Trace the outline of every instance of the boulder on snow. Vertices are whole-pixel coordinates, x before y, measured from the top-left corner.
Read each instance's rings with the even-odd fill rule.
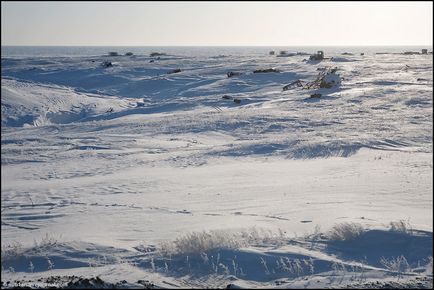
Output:
[[[177,73],[181,72],[181,69],[177,68],[177,69],[172,70],[166,73],[169,74]]]

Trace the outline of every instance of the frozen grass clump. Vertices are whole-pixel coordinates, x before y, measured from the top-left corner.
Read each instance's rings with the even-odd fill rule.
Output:
[[[45,249],[54,247],[58,245],[59,245],[59,239],[53,236],[54,235],[50,235],[47,233],[43,236],[39,242],[35,240],[33,241],[34,243],[34,248],[39,249]]]
[[[407,234],[411,234],[412,232],[412,228],[409,222],[409,221],[400,220],[395,222],[390,222],[390,231],[402,233]]]
[[[360,236],[364,231],[363,227],[360,224],[356,223],[342,223],[334,226],[327,234],[328,239],[336,241],[346,241],[353,240]]]
[[[48,252],[54,248],[60,245],[59,239],[52,235],[46,234],[39,241],[33,240],[33,247],[28,248],[27,246],[26,248],[20,243],[15,241],[9,244],[2,245],[1,250],[1,259],[2,263],[11,260],[16,259],[29,254],[42,254]]]
[[[240,238],[246,241],[248,245],[255,246],[261,246],[268,245],[270,246],[281,245],[288,241],[288,237],[287,237],[285,232],[280,229],[278,229],[276,233],[271,230],[265,230],[267,229],[253,227],[240,232]]]
[[[4,245],[2,245],[1,250],[1,259],[2,265],[4,261],[22,256],[22,254],[25,252],[21,243],[15,241],[10,244]]]
[[[238,238],[236,234],[225,231],[216,230],[208,232],[204,231],[200,232],[192,232],[178,238],[172,242],[165,242],[160,245],[160,251],[163,256],[182,254],[199,254],[211,250],[219,248],[220,249],[235,249],[248,245],[244,241]]]
[[[433,258],[431,255],[429,258],[428,256],[426,267],[425,266],[426,270],[425,272],[432,276],[433,274]]]
[[[408,263],[406,258],[402,255],[395,258],[393,257],[389,259],[387,259],[383,257],[381,258],[380,262],[386,269],[399,273],[404,273],[408,272],[411,269],[409,263]]]
[[[182,255],[199,255],[206,252],[218,249],[236,249],[244,247],[267,244],[268,245],[282,244],[286,239],[284,232],[280,230],[276,233],[268,230],[253,228],[241,231],[225,230],[217,230],[197,232],[188,233],[183,236],[179,237],[175,241],[161,243],[159,247],[159,251],[163,256]]]

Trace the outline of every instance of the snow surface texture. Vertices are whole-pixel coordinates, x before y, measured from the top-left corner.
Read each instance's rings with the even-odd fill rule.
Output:
[[[111,283],[127,280],[122,287],[139,287],[145,279],[160,287],[277,287],[352,287],[399,286],[432,287],[432,158],[433,76],[432,55],[373,54],[336,56],[327,60],[311,62],[302,55],[279,57],[266,55],[219,55],[214,57],[171,55],[152,57],[146,55],[2,58],[1,115],[1,187],[2,281],[26,280],[45,287],[41,279],[53,276],[98,276]],[[282,87],[299,80],[303,83],[314,82],[322,71],[336,67],[335,84],[329,88]],[[252,71],[272,69],[276,70],[259,74]],[[241,74],[228,77],[230,70]],[[114,66],[100,66],[109,60]],[[51,284],[61,285],[61,277]]]

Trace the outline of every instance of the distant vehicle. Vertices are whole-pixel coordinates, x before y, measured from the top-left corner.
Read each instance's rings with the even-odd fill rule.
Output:
[[[324,59],[324,55],[323,51],[319,51],[315,54],[311,55],[309,59],[312,60],[322,60]]]

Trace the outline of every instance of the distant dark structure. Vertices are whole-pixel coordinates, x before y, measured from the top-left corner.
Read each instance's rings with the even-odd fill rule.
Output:
[[[275,51],[271,51],[270,50],[269,55],[275,55]]]
[[[111,56],[117,56],[120,55],[116,52],[109,52],[108,55]]]
[[[131,56],[134,54],[131,52],[127,52],[126,54],[125,52],[125,56]]]
[[[428,50],[426,49],[422,49],[422,54],[428,54]]]
[[[282,52],[281,50],[277,56],[280,57],[289,57],[297,55],[299,53],[289,52],[282,50]]]
[[[323,60],[324,58],[324,53],[323,51],[319,51],[315,54],[311,55],[309,59],[312,60]]]
[[[407,55],[415,55],[422,54],[420,52],[412,51],[406,51],[402,54]]]
[[[268,68],[270,69],[258,69],[253,71],[253,73],[268,73],[275,72],[279,72],[278,70],[273,68]]]

